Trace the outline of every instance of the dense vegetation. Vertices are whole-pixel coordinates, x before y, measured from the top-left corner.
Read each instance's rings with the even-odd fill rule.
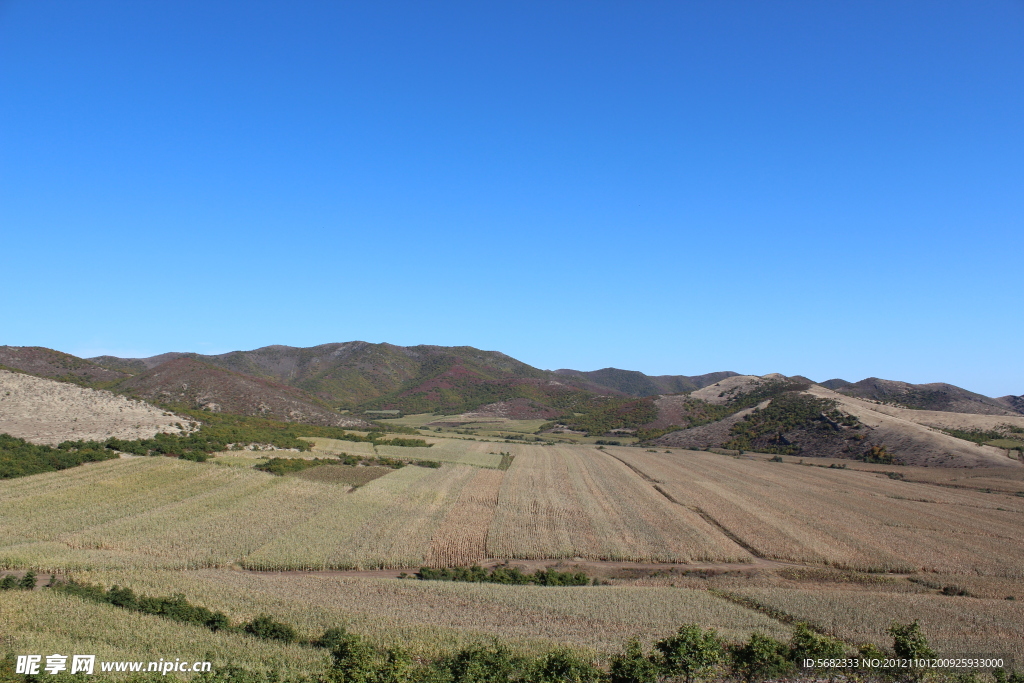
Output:
[[[573,430],[586,432],[589,436],[599,436],[616,429],[633,429],[656,420],[659,414],[653,399],[649,398],[635,399],[606,398],[597,403],[582,414],[569,414],[562,417],[558,422]]]
[[[118,457],[118,455],[97,442],[63,442],[55,448],[48,446],[32,444],[22,439],[0,433],[0,479],[5,479],[64,469],[77,466],[87,462],[101,461]]]
[[[398,469],[408,465],[413,465],[435,469],[440,467],[440,461],[418,460],[408,461],[384,457],[371,458],[341,454],[340,458],[272,458],[268,462],[255,466],[255,469],[281,476],[320,466],[345,465],[349,466],[362,464],[369,466],[380,466]]]
[[[310,450],[311,444],[300,437],[322,437],[394,446],[431,447],[424,439],[387,436],[388,427],[379,426],[364,436],[341,428],[282,422],[272,419],[185,410],[178,408],[178,412],[187,414],[201,422],[201,428],[189,435],[160,433],[149,439],[129,440],[110,438],[102,442],[77,440],[61,442],[56,448],[32,444],[22,439],[0,433],[0,479],[17,477],[69,468],[85,463],[117,458],[119,452],[141,455],[176,457],[199,462],[207,460],[210,454],[251,444],[266,445],[281,449]]]
[[[756,409],[731,428],[731,438],[723,445],[727,448],[741,450],[757,450],[761,452],[781,454],[794,454],[800,452],[800,445],[788,443],[783,434],[799,428],[834,430],[834,425],[855,426],[859,423],[855,418],[841,413],[835,400],[818,398],[805,394],[786,392],[777,396],[764,408]]]
[[[525,574],[517,568],[504,566],[494,567],[489,571],[477,565],[470,567],[463,567],[432,569],[423,566],[414,577],[423,580],[453,581],[518,585],[565,586],[586,586],[592,583],[591,579],[583,572],[560,572],[552,568],[538,570],[532,574]],[[596,579],[592,582],[597,585]]]

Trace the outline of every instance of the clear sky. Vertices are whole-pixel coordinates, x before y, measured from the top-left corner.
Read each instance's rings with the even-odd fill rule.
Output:
[[[857,380],[870,376],[918,382],[946,381],[993,396],[1024,392],[1024,0],[651,1],[302,2],[0,0],[0,344],[45,346],[80,355],[150,355],[173,350],[215,353],[274,344],[305,346],[358,339],[399,344],[467,345],[501,351],[538,367],[591,370],[611,366],[658,374],[693,374],[721,370]]]

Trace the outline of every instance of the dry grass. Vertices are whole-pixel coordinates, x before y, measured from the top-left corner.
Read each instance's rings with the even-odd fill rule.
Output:
[[[893,621],[904,623],[919,620],[925,634],[934,648],[943,656],[955,655],[976,656],[983,654],[1013,656],[1019,664],[1024,656],[1024,641],[1021,637],[1021,626],[1024,622],[1024,604],[1014,601],[983,599],[922,594],[837,590],[810,590],[767,588],[738,590],[733,592],[817,625],[852,643],[874,643],[891,647],[891,638],[885,633]]]
[[[395,458],[431,460],[488,468],[497,468],[501,461],[500,451],[509,451],[504,444],[456,439],[429,439],[435,444],[428,448],[385,446],[377,446],[377,452],[382,455]]]
[[[594,448],[571,446],[519,446],[517,455],[502,484],[497,511],[487,543],[491,557],[532,558],[585,558],[589,559],[684,562],[717,560],[726,561],[749,561],[748,554],[690,510],[671,503],[619,461]]]
[[[0,566],[48,568],[146,567],[185,568],[220,566],[239,563],[258,568],[276,569],[372,566],[407,566],[425,562],[435,529],[457,499],[462,485],[479,470],[451,465],[440,469],[409,467],[395,470],[349,494],[336,485],[288,477],[279,477],[242,468],[220,467],[164,458],[138,458],[97,463],[65,471],[0,482]]]
[[[1024,554],[1024,498],[895,481],[877,474],[775,463],[697,452],[649,453],[623,448],[609,450],[645,473],[681,504],[704,512],[758,553],[766,558],[866,570],[929,571],[951,573],[975,573],[1013,578],[1024,576],[1020,561]]]
[[[0,612],[3,616],[3,636],[12,638],[5,648],[23,654],[95,654],[98,661],[156,661],[162,658],[209,661],[214,662],[214,671],[229,662],[254,670],[268,670],[276,665],[283,673],[304,674],[326,672],[328,659],[324,652],[294,645],[285,645],[232,633],[214,633],[203,627],[183,624],[155,616],[133,613],[113,606],[97,604],[50,591],[0,591]]]
[[[315,467],[297,472],[293,476],[310,481],[338,484],[342,484],[354,487],[362,486],[374,480],[391,473],[392,469],[387,467],[331,465]]]
[[[427,564],[434,567],[455,566],[467,566],[488,557],[486,545],[489,530],[496,512],[501,484],[505,473],[500,470],[480,469],[463,490],[457,502],[451,509],[432,539]]]
[[[139,571],[83,573],[82,578],[96,583],[126,585],[139,592],[162,595],[180,591],[192,602],[223,611],[235,621],[248,620],[262,611],[294,624],[305,635],[318,634],[328,627],[343,625],[382,644],[402,644],[422,652],[434,652],[497,636],[525,650],[537,652],[561,644],[608,652],[619,651],[628,637],[639,636],[648,642],[674,632],[681,624],[694,621],[721,630],[729,639],[742,640],[755,630],[786,639],[790,629],[765,616],[703,592],[676,588],[594,587],[561,588],[347,577],[335,575],[267,574],[222,570],[204,570],[182,573]]]

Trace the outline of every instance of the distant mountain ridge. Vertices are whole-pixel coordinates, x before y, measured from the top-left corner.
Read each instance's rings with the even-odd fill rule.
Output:
[[[990,415],[1013,415],[1024,414],[1024,400],[1017,404],[1012,400],[1016,397],[992,398],[944,383],[914,384],[872,377],[853,383],[838,378],[819,383],[824,387],[847,396],[896,404],[907,408]]]
[[[638,371],[623,370],[611,367],[593,371],[582,371],[567,369],[554,370],[555,373],[580,378],[599,386],[633,396],[644,397],[665,394],[685,393],[699,389],[740,373],[728,371],[710,373],[694,376],[672,375],[650,376]]]
[[[268,417],[284,421],[343,427],[369,427],[365,421],[340,413],[321,403],[304,391],[266,379],[218,368],[188,357],[178,357],[164,362],[126,380],[117,386],[121,392],[157,403],[181,404],[204,410],[242,415]]]

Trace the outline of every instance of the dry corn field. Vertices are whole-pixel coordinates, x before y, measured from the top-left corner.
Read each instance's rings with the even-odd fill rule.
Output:
[[[892,644],[885,632],[894,620],[905,624],[917,619],[931,644],[941,656],[961,655],[966,656],[992,655],[1013,656],[1019,665],[1024,659],[1024,639],[1021,634],[1024,621],[1024,604],[1014,601],[928,594],[914,594],[852,590],[810,590],[766,588],[737,590],[731,592],[783,611],[796,618],[822,627],[848,642],[859,643]]]
[[[214,663],[214,671],[229,662],[254,670],[267,670],[276,664],[284,672],[299,674],[326,670],[328,664],[325,652],[297,645],[286,645],[252,638],[244,634],[213,632],[204,627],[184,624],[156,616],[130,612],[116,607],[88,602],[75,597],[48,591],[0,591],[0,605],[5,649],[21,653],[95,654],[98,661],[156,661],[160,658],[206,660]]]
[[[691,510],[672,504],[619,461],[592,447],[566,446],[527,447],[523,446],[506,474],[499,493],[497,509],[487,542],[488,555],[500,558],[580,558],[604,560],[681,562],[704,561],[750,561],[750,555]]]
[[[701,452],[647,453],[637,449],[613,448],[609,452],[635,467],[680,504],[702,512],[764,558],[865,570],[927,571],[957,574],[972,573],[1013,578],[1024,577],[1024,498],[891,480],[878,474],[752,460]]]
[[[220,467],[161,458],[134,458],[91,464],[71,470],[0,482],[0,566],[58,568],[146,567],[185,568],[226,566],[235,563],[254,569],[320,569],[462,565],[487,558],[694,562],[751,562],[754,558],[742,545],[765,558],[856,569],[888,569],[1021,577],[1024,552],[1024,499],[893,480],[875,474],[768,462],[699,452],[647,453],[637,449],[501,444],[516,457],[507,471],[448,464],[439,469],[407,467],[387,473],[350,492],[346,484],[319,480],[315,469],[302,476],[277,477],[242,467]],[[485,455],[498,444],[457,440],[422,451],[461,450],[468,461]]]
[[[436,528],[458,497],[462,487],[480,470],[463,466],[447,466],[440,469],[409,467],[395,470],[350,493],[345,486],[270,475],[246,469],[222,467],[163,458],[137,458],[96,463],[69,470],[0,482],[0,566],[46,569],[122,567],[196,568],[240,563],[254,568],[305,569],[418,565],[425,561]]]
[[[128,586],[141,593],[159,596],[181,591],[193,603],[224,611],[234,621],[247,620],[263,612],[295,625],[303,635],[317,635],[327,628],[342,625],[381,644],[403,644],[423,652],[434,652],[499,636],[524,650],[542,652],[559,643],[604,652],[618,651],[631,636],[639,636],[648,642],[674,632],[683,623],[695,621],[717,628],[731,640],[744,640],[753,630],[788,639],[791,627],[703,591],[674,588],[646,588],[610,586],[566,587],[516,586],[370,578],[333,575],[260,573],[225,570],[203,570],[179,573],[139,570],[80,573],[79,578],[98,584]]]

